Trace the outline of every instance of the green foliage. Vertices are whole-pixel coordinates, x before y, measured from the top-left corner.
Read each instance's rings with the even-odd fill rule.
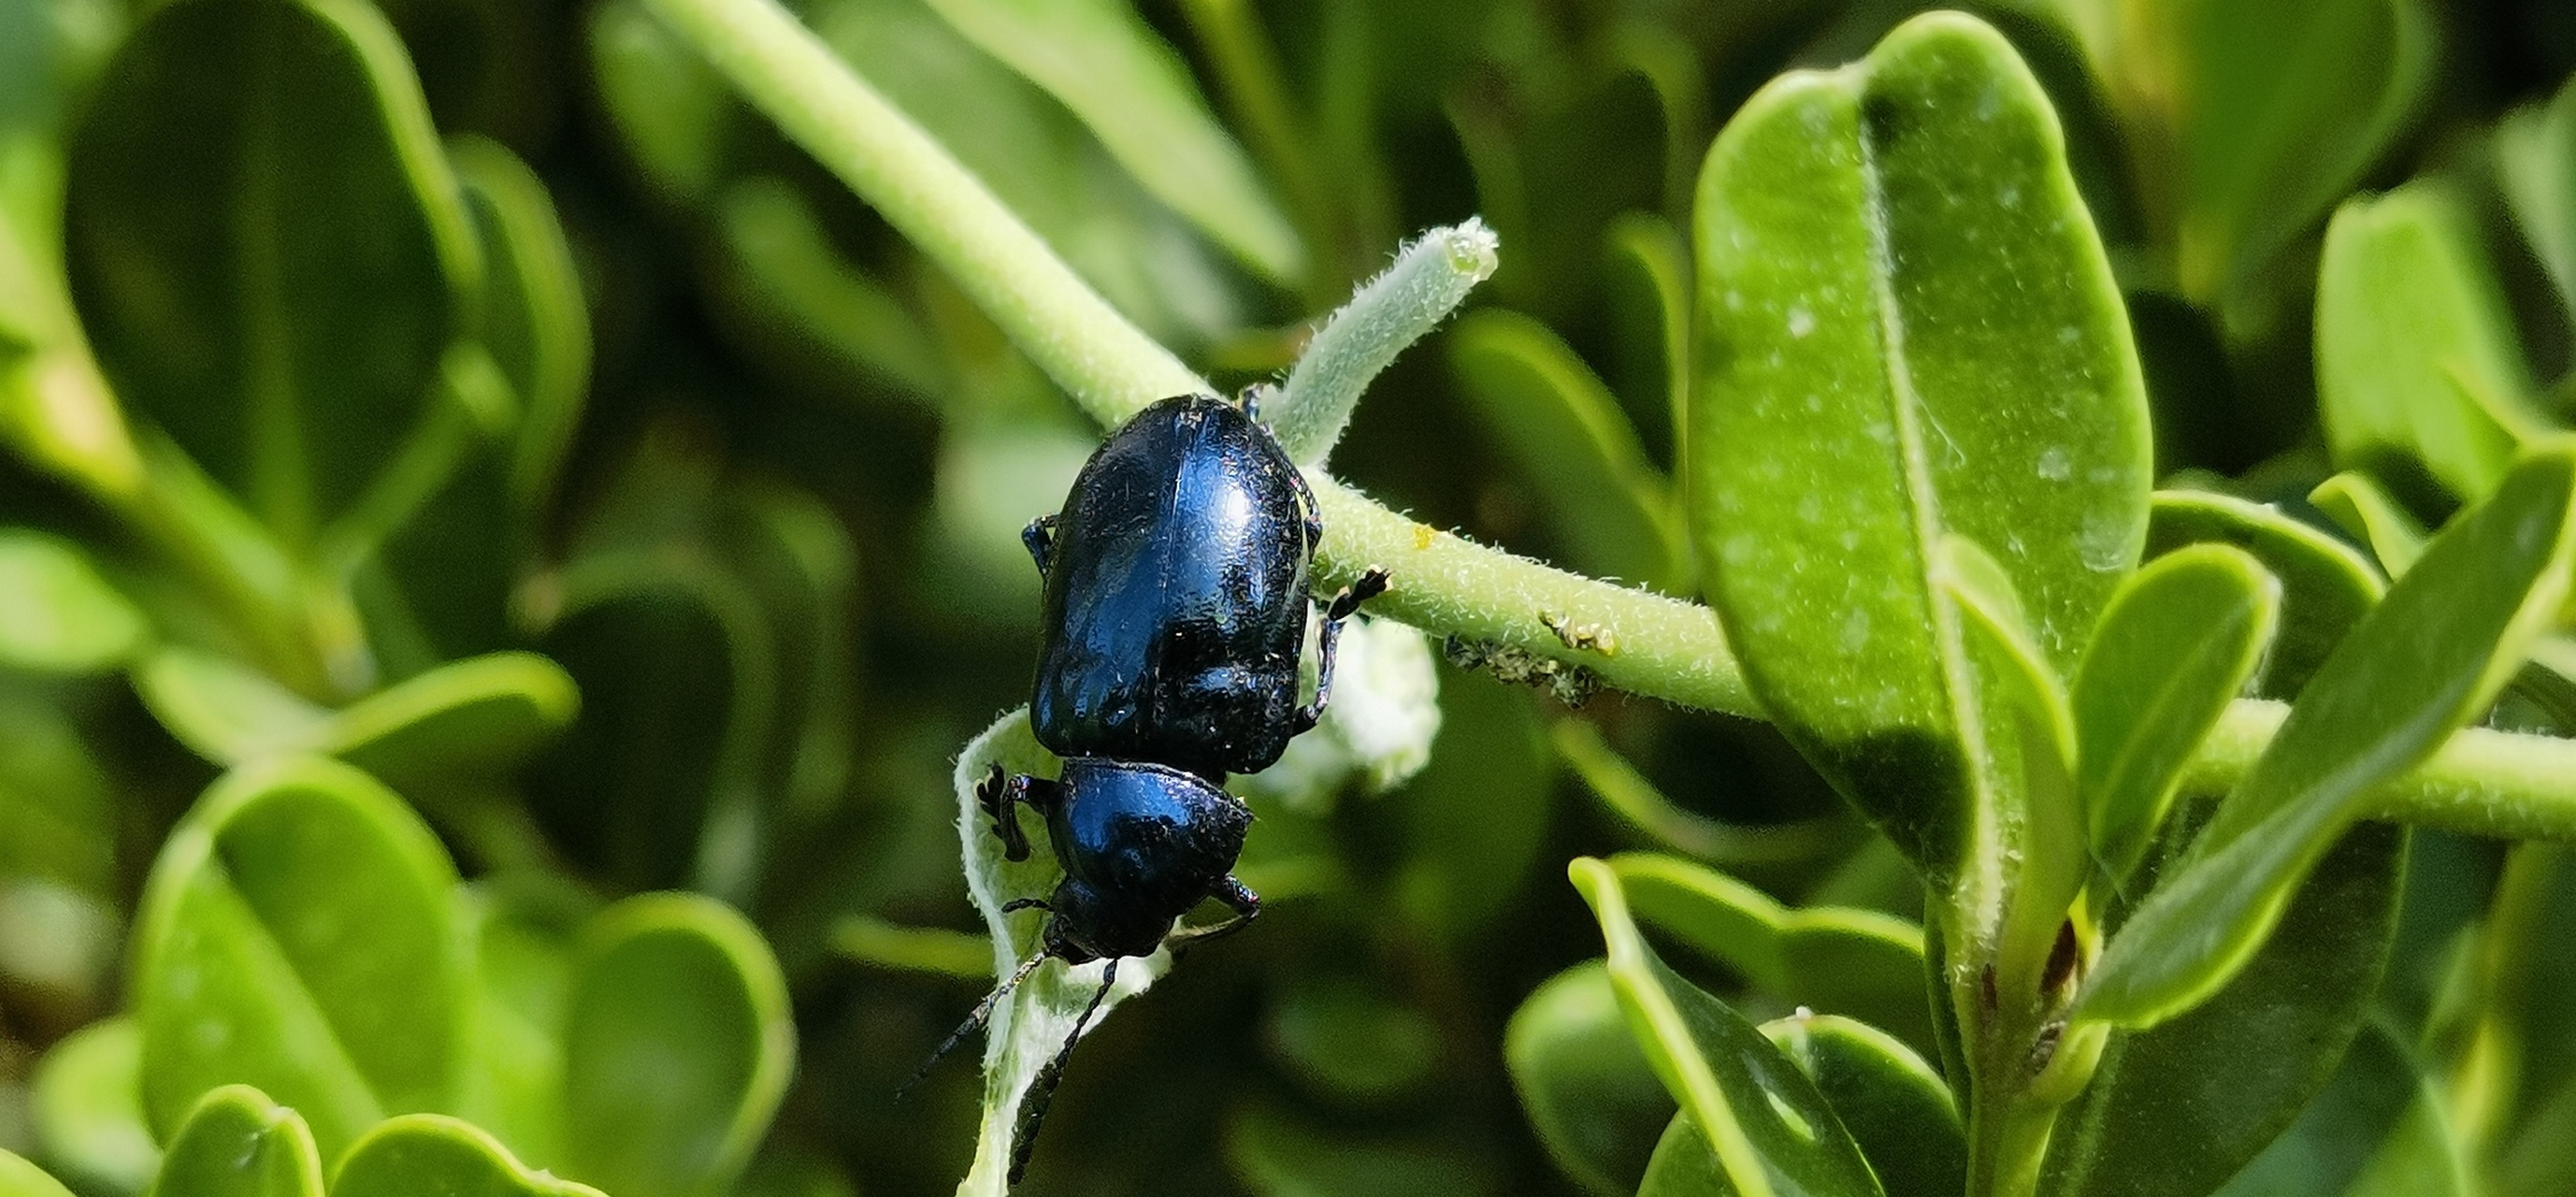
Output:
[[[2557,1197],[2575,1185],[2575,875],[2549,840],[2576,839],[2576,448],[2576,44],[2554,0],[1725,4],[1315,0],[0,0],[0,1111],[0,1193],[704,1197],[1000,1191],[1019,1118],[1108,970],[1043,962],[995,1008],[980,1054],[886,1100],[979,990],[1036,957],[1053,854],[1005,861],[971,790],[989,766],[1051,774],[1024,716],[1039,590],[1018,530],[1057,503],[1098,432],[1168,393],[1249,391],[1314,490],[1320,595],[1382,566],[1394,583],[1342,637],[1333,710],[1270,771],[1226,782],[1257,815],[1237,872],[1266,902],[1247,934],[1122,963],[1054,1097],[1028,1191],[1601,1193],[2067,1197],[2432,1193]]]

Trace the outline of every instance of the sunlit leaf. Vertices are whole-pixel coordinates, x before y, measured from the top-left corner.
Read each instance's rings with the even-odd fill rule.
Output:
[[[313,1133],[295,1109],[274,1104],[258,1088],[234,1083],[210,1090],[172,1134],[164,1163],[146,1197],[323,1197],[323,1168]]]
[[[1590,1193],[1612,1195],[1634,1192],[1656,1145],[1650,1136],[1671,1118],[1676,1106],[1631,1036],[1605,964],[1593,960],[1558,974],[1534,990],[1512,1017],[1504,1036],[1503,1055],[1524,1110],[1555,1165]]]
[[[0,666],[54,673],[87,673],[115,667],[134,651],[148,632],[140,613],[100,575],[82,551],[72,543],[30,529],[0,529]]]
[[[91,1024],[56,1044],[37,1066],[30,1085],[32,1123],[45,1158],[66,1177],[84,1186],[117,1193],[139,1193],[160,1167],[161,1151],[142,1108],[140,1029],[130,1016],[118,1016]]]
[[[1967,1151],[1964,1127],[1946,1082],[1921,1057],[1877,1028],[1844,1017],[1802,1014],[1766,1023],[1760,1028],[1816,1085],[1871,1165],[1888,1197],[1953,1197],[1966,1187]]]
[[[468,1123],[444,1115],[414,1114],[389,1120],[361,1139],[338,1165],[329,1193],[337,1197],[602,1197],[595,1189],[524,1168],[499,1141]]]
[[[2155,496],[2149,536],[2149,555],[2161,556],[2195,544],[2229,545],[2249,553],[2280,585],[2279,629],[2258,671],[2257,691],[2262,697],[2292,699],[2387,588],[2382,576],[2366,558],[2327,532],[2265,505],[2205,491],[2158,491]]]

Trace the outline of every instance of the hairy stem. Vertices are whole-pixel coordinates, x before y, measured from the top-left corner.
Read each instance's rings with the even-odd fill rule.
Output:
[[[1031,359],[1103,425],[1115,425],[1158,397],[1208,388],[1188,366],[1121,316],[939,145],[771,0],[645,0],[647,6],[731,80],[742,94],[946,270]],[[1765,717],[1709,609],[1561,571],[1464,540],[1394,513],[1326,477],[1314,479],[1327,528],[1318,571],[1327,587],[1346,583],[1372,563],[1394,570],[1397,582],[1375,608],[1429,630],[1486,640],[1590,669],[1609,685],[1684,705],[1756,718]],[[2382,788],[2377,816],[2487,836],[2576,840],[2576,741],[2473,729],[2459,733],[2426,765]],[[2236,701],[2194,762],[2189,785],[2197,792],[2225,792],[2253,764],[2287,712],[2278,702]]]

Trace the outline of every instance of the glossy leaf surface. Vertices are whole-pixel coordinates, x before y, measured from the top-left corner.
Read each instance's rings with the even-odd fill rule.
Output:
[[[2541,428],[2528,396],[2532,389],[2505,303],[2464,201],[2434,183],[2416,183],[2379,198],[2347,201],[2328,228],[2318,282],[2316,347],[2321,418],[2337,463],[2409,478],[2421,471],[2462,500],[2484,497],[2503,476],[2519,444]]]
[[[1579,857],[1568,872],[1600,921],[1609,952],[1608,969],[1635,1038],[1685,1115],[1704,1137],[1718,1174],[1743,1194],[1807,1194],[1870,1197],[1882,1192],[1859,1152],[1811,1081],[1752,1026],[1724,1004],[1665,967],[1636,931],[1618,875],[1604,862]]]
[[[2070,697],[2079,744],[2077,789],[2086,807],[2091,853],[2115,888],[2123,885],[2148,850],[2193,753],[2232,699],[2244,688],[2270,646],[2281,603],[2281,584],[2250,555],[2231,547],[2205,544],[2158,558],[2128,580],[2115,595],[2079,667]]]
[[[1953,876],[1991,835],[1962,742],[1977,735],[1981,698],[1967,689],[1956,612],[1935,592],[1933,555],[1943,533],[1965,534],[1994,552],[2025,602],[2040,648],[2064,671],[2144,537],[2148,459],[2145,398],[2125,316],[2099,242],[2067,172],[2056,118],[2020,58],[1988,27],[1954,15],[1932,15],[1901,25],[1865,61],[1835,73],[1791,73],[1749,100],[1711,149],[1696,201],[1700,337],[1688,454],[1703,581],[1763,703],[1803,750],[1935,878]]]
[[[295,1110],[275,1104],[256,1088],[235,1084],[209,1090],[178,1127],[147,1197],[321,1197],[324,1191],[322,1162],[312,1132]]]
[[[441,1115],[417,1114],[388,1120],[359,1141],[339,1164],[330,1189],[331,1197],[601,1197],[599,1190],[524,1168],[501,1143],[469,1123]]]
[[[784,1093],[793,1066],[794,1038],[784,982],[766,943],[741,915],[712,899],[686,894],[651,894],[629,899],[604,911],[589,929],[571,981],[564,1037],[564,1171],[633,1197],[687,1197],[724,1191],[748,1161]]]
[[[1524,1110],[1556,1165],[1589,1193],[1616,1195],[1634,1191],[1656,1146],[1648,1135],[1669,1121],[1676,1107],[1631,1035],[1606,966],[1596,960],[1570,968],[1542,984],[1517,1009],[1504,1035],[1504,1057]]]
[[[1908,1047],[1874,1027],[1833,1015],[1801,1015],[1765,1023],[1761,1029],[1814,1082],[1870,1163],[1888,1197],[1954,1197],[1965,1189],[1967,1163],[1965,1130],[1948,1086],[1934,1069]]]
[[[2568,589],[2570,540],[2576,537],[2576,447],[2554,444],[2525,458],[2490,498],[2456,519],[2318,671],[2270,745],[2192,848],[2111,942],[2078,1004],[2082,1015],[2143,1027],[2185,1011],[2225,982],[2271,931],[2295,885],[2354,820],[2365,816],[2368,788],[2424,760],[2455,728],[2477,715],[2521,665],[2530,644],[2548,627]]]
[[[212,786],[166,842],[147,886],[135,949],[135,1007],[142,1034],[143,1104],[156,1127],[172,1131],[201,1093],[226,1082],[253,1084],[300,1112],[325,1154],[335,1154],[388,1113],[437,1107],[446,1098],[455,1063],[466,967],[449,924],[454,868],[429,830],[402,800],[364,773],[329,760],[290,757],[236,771]]]

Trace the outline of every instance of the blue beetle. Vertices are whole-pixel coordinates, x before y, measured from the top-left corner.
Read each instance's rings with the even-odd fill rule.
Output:
[[[1086,462],[1059,513],[1032,521],[1023,538],[1044,579],[1043,642],[1030,709],[1036,737],[1065,761],[1057,781],[993,769],[977,793],[1009,860],[1024,860],[1031,848],[1014,812],[1023,803],[1043,815],[1064,877],[1047,898],[1017,898],[1003,909],[1046,909],[1041,949],[987,998],[940,1052],[985,1021],[997,1000],[1047,959],[1108,961],[1099,987],[1057,1055],[1042,1069],[1020,1114],[1010,1175],[1016,1183],[1068,1053],[1114,983],[1118,959],[1235,931],[1259,913],[1260,898],[1230,874],[1251,822],[1250,811],[1221,788],[1229,773],[1258,771],[1277,761],[1292,737],[1315,727],[1329,701],[1339,631],[1358,605],[1386,589],[1387,573],[1372,567],[1321,612],[1315,697],[1299,701],[1301,650],[1310,613],[1309,568],[1323,528],[1310,487],[1247,401],[1239,406],[1205,394],[1157,401],[1116,430]],[[1180,915],[1211,897],[1235,912],[1225,923],[1173,933]]]

